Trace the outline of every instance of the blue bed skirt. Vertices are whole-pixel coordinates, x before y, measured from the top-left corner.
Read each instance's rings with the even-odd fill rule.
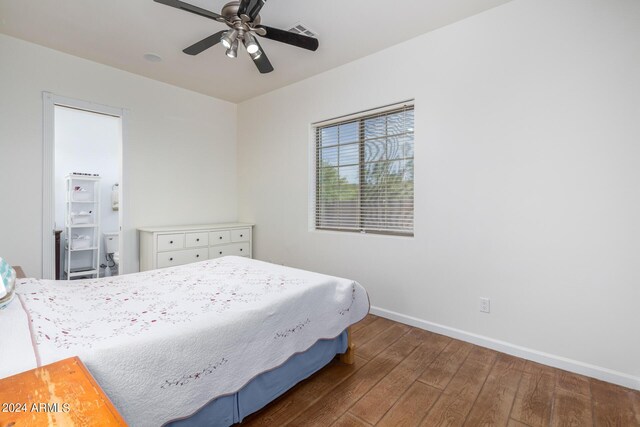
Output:
[[[221,397],[209,403],[189,418],[172,422],[164,425],[172,427],[227,427],[240,422],[247,416],[261,409],[298,383],[327,365],[336,355],[346,351],[348,343],[347,331],[332,340],[320,340],[306,352],[295,355],[278,368],[259,375],[238,392],[232,395]]]

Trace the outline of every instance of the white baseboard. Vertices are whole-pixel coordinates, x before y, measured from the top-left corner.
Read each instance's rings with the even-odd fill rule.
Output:
[[[382,317],[412,326],[488,348],[501,352],[539,363],[601,380],[629,388],[640,390],[640,377],[635,376],[559,356],[524,347],[454,328],[409,316],[377,307],[371,306],[370,313]]]

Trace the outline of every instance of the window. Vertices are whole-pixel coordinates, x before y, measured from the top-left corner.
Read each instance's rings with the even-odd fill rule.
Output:
[[[315,125],[316,176],[315,229],[413,236],[414,210],[414,105],[401,105],[381,112]]]

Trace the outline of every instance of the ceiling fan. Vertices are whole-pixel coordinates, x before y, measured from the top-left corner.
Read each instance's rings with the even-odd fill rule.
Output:
[[[240,41],[262,74],[275,70],[254,35],[258,35],[266,38],[312,51],[317,50],[319,43],[317,39],[312,37],[262,25],[259,13],[267,0],[249,0],[231,1],[224,6],[219,14],[201,8],[178,0],[155,0],[156,2],[179,9],[226,24],[230,29],[218,32],[186,48],[183,52],[190,55],[196,55],[213,46],[220,43],[227,49],[226,55],[231,58],[236,58]]]

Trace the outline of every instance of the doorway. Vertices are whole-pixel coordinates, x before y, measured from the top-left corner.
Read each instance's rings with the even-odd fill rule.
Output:
[[[121,238],[123,213],[122,198],[122,155],[124,110],[61,97],[46,93],[44,97],[45,103],[45,146],[43,230],[43,278],[65,280],[111,276],[122,272],[123,247]]]

